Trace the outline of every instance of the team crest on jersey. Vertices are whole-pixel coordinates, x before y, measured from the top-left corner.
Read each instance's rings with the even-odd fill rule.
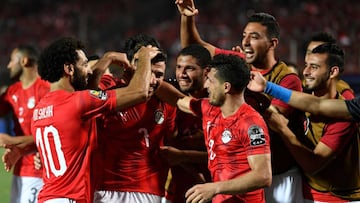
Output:
[[[108,97],[106,92],[103,91],[91,90],[89,92],[91,96],[92,96],[99,99],[103,100],[107,100]]]
[[[255,126],[250,126],[248,130],[248,135],[250,139],[250,146],[256,146],[265,144],[265,137],[263,129],[261,127],[254,125]]]
[[[15,95],[12,95],[12,98],[15,103],[17,103],[18,99],[19,98]]]
[[[35,97],[33,96],[29,98],[27,104],[28,109],[33,109],[35,106]]]
[[[164,119],[164,114],[162,110],[156,110],[155,113],[155,123],[157,124],[161,124],[163,123],[165,118]]]
[[[222,134],[222,137],[221,138],[223,143],[226,144],[231,140],[232,136],[232,134],[230,130],[226,129],[225,129]]]

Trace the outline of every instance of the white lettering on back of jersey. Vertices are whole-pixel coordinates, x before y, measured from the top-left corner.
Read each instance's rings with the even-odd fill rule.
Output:
[[[53,116],[53,105],[49,105],[51,106],[47,106],[39,109],[36,108],[33,113],[33,119],[34,121],[48,118]]]

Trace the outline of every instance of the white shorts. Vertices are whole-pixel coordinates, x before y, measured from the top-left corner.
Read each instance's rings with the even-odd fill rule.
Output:
[[[323,202],[319,201],[309,200],[305,199],[304,202],[305,203],[326,203],[328,202]],[[349,201],[346,203],[360,203],[360,201]]]
[[[281,174],[275,175],[272,178],[272,183],[270,187],[266,188],[265,189],[265,195],[266,203],[303,203],[304,201],[302,190],[302,177],[300,172],[298,168],[293,168]]]
[[[56,199],[52,199],[44,201],[44,203],[76,203],[76,201],[68,198],[54,198]]]
[[[37,203],[38,195],[43,185],[43,183],[42,178],[32,177],[26,177],[13,175],[12,181],[11,192],[10,202],[13,203],[25,203],[23,202],[30,203]]]
[[[134,192],[130,192],[110,191],[96,191],[94,195],[94,203],[120,203],[118,202],[125,203],[161,203],[162,201],[163,197],[151,194],[146,193]]]

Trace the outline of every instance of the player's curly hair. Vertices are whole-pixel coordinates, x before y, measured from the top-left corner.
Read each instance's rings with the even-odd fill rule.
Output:
[[[235,55],[230,55],[221,54],[214,56],[214,57],[210,64],[210,67],[216,69],[217,71],[215,75],[221,82],[229,82],[234,89],[239,92],[243,91],[249,82],[250,78],[250,70],[246,62],[241,58]]]
[[[63,37],[50,44],[48,47],[44,49],[39,58],[38,69],[39,74],[43,80],[46,80],[50,82],[55,82],[59,80],[63,76],[64,72],[64,64],[74,64],[75,66],[77,60],[79,59],[78,54],[75,50],[84,50],[84,46],[81,41],[71,37]]]

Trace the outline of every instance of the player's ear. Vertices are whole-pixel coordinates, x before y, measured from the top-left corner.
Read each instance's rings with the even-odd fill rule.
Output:
[[[22,67],[26,67],[27,66],[29,62],[29,58],[27,57],[23,57],[25,56],[21,57],[21,61],[20,62]]]
[[[339,74],[339,67],[337,66],[333,66],[332,68],[331,66],[330,73],[330,77],[335,78],[337,78]]]
[[[205,77],[206,76],[207,76],[210,71],[210,68],[209,67],[205,67],[203,72]]]
[[[64,72],[68,75],[73,75],[74,69],[73,65],[71,64],[64,64]]]
[[[36,63],[37,62],[27,56],[23,56],[21,59],[21,66],[24,67],[33,67]]]
[[[270,41],[271,45],[270,45],[274,50],[277,46],[279,41],[277,38],[271,38]]]
[[[231,88],[231,84],[228,82],[224,82],[224,92],[226,93],[230,92]]]

